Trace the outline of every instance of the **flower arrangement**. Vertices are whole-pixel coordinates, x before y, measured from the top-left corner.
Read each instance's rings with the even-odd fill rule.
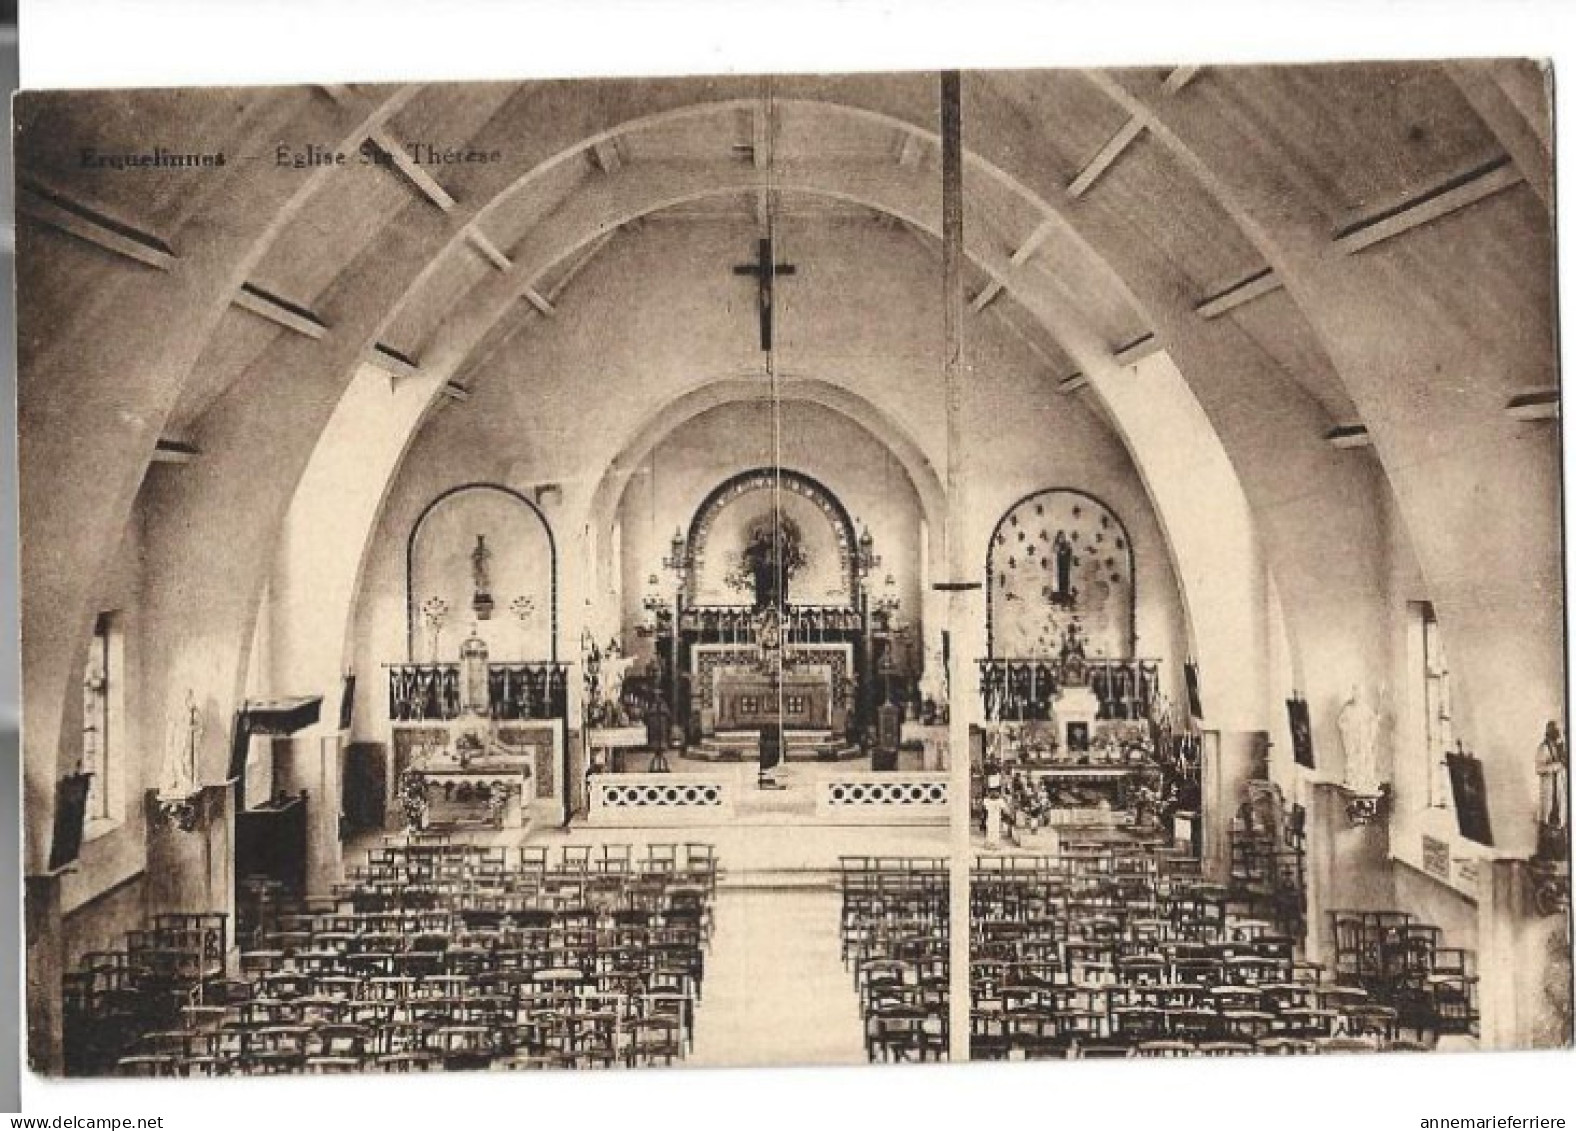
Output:
[[[758,605],[771,605],[786,594],[787,583],[810,563],[799,525],[787,515],[765,515],[750,523],[745,544],[725,578],[727,586],[737,591],[754,594]]]
[[[494,780],[487,785],[486,805],[489,822],[495,827],[503,827],[504,815],[510,797],[514,791],[510,783],[503,780]]]
[[[400,781],[398,797],[407,832],[420,832],[425,826],[429,807],[426,796],[426,781],[424,775],[415,771],[406,771]]]

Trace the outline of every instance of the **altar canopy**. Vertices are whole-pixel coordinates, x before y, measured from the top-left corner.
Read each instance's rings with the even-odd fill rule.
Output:
[[[790,468],[766,467],[739,475],[714,490],[696,512],[689,531],[690,577],[686,602],[693,607],[791,605],[853,607],[857,598],[854,571],[855,538],[849,513],[828,488],[811,477]]]

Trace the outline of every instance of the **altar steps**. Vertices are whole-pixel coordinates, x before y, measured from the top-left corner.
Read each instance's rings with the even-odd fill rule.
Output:
[[[828,730],[790,730],[785,732],[785,761],[839,762],[856,760],[864,755],[860,748]],[[711,762],[730,762],[759,761],[759,730],[737,730],[708,736],[688,751],[688,757]]]

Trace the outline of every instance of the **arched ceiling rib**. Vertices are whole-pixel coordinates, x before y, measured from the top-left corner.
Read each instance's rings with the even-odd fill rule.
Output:
[[[667,209],[667,218],[699,222],[759,206],[776,170],[822,162],[883,177],[891,167],[934,178],[933,85],[930,75],[779,78],[767,83],[756,79],[601,84],[611,111],[586,113],[586,88],[565,84],[438,86],[418,89],[396,106],[375,137],[406,146],[437,137],[494,145],[512,137],[511,162],[537,160],[491,195],[476,196],[477,177],[467,166],[433,168],[426,191],[397,169],[368,167],[324,185],[273,242],[251,276],[268,300],[323,321],[320,300],[347,266],[386,240],[389,221],[425,193],[450,198],[470,221],[401,302],[383,337],[397,354],[417,361],[434,332],[543,223],[584,193],[643,170],[756,169],[761,178],[729,196],[710,194]],[[1230,317],[1338,421],[1350,416],[1350,403],[1321,343],[1257,255],[1252,242],[1197,178],[1151,137],[1108,74],[1061,71],[970,74],[966,128],[971,223],[1020,271],[1043,274],[1070,296],[1114,352],[1149,341],[1154,324],[1061,212],[1096,197],[1106,238],[1148,241],[1171,263],[1203,317]],[[1472,109],[1461,78],[1438,66],[1191,69],[1156,73],[1175,97],[1207,82],[1218,102],[1241,115],[1263,144],[1292,154],[1324,206],[1333,236],[1506,158],[1493,129]],[[224,317],[167,430],[182,434],[284,329],[239,308]],[[152,234],[170,230],[181,195],[158,181],[144,198],[108,196],[92,206]],[[1054,379],[1066,352],[1042,324],[1011,306],[1002,320],[1037,347]],[[1012,145],[1004,113],[1035,132],[1033,169],[997,167],[982,156]],[[531,317],[548,316],[562,280],[544,276],[521,293]],[[977,309],[1001,301],[1002,281],[984,278],[972,289]],[[368,96],[363,88],[332,88],[299,96],[351,101]],[[194,136],[223,143],[213,114],[192,121]],[[793,203],[845,219],[860,210],[797,200]],[[1487,262],[1497,282],[1515,274],[1514,263]]]

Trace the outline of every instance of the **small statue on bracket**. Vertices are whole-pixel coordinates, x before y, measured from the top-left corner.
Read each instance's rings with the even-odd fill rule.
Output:
[[[485,535],[478,533],[476,545],[471,553],[473,580],[473,591],[472,608],[478,620],[485,621],[490,619],[495,603],[491,594],[490,565],[492,553],[485,543]]]
[[[1546,726],[1544,738],[1538,749],[1536,766],[1539,782],[1536,853],[1528,863],[1533,905],[1543,915],[1561,914],[1569,910],[1571,889],[1570,864],[1570,809],[1568,753],[1558,723],[1550,720]]]
[[[168,720],[166,729],[165,758],[160,780],[159,795],[161,799],[186,799],[198,791],[197,766],[204,730],[204,720],[193,691],[188,688],[183,706],[172,712]]]
[[[1378,745],[1381,717],[1368,702],[1360,689],[1354,685],[1336,720],[1345,757],[1344,783],[1351,792],[1362,795],[1374,795],[1383,791],[1378,771]]]
[[[1559,861],[1568,859],[1570,829],[1568,756],[1565,743],[1557,722],[1551,721],[1547,724],[1544,738],[1538,749],[1536,767],[1539,780],[1539,794],[1537,856],[1540,860]]]

